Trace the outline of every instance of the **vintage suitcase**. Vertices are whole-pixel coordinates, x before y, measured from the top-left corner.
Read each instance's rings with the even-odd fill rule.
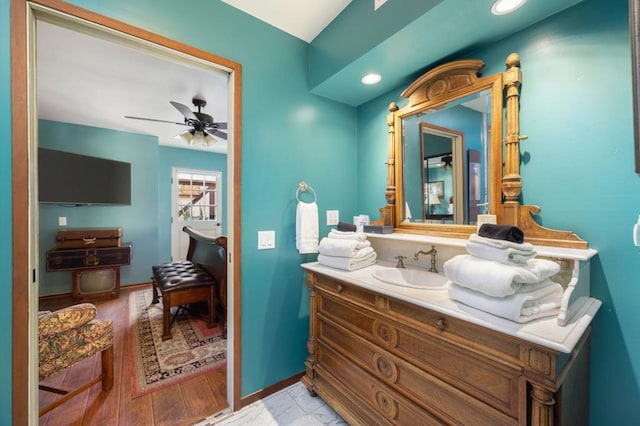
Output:
[[[126,244],[119,247],[103,248],[97,248],[54,250],[46,251],[47,271],[57,271],[92,268],[101,268],[111,266],[116,266],[129,265],[131,262],[131,244]]]
[[[121,246],[122,228],[84,228],[82,229],[71,229],[61,230],[56,232],[56,249],[71,249],[90,248],[117,247]]]

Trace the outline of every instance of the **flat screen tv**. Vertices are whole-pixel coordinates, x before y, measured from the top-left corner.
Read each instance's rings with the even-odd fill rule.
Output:
[[[88,205],[92,204],[105,205],[131,205],[131,167],[130,163],[72,153],[44,148],[38,148],[38,184],[39,202],[70,205]]]

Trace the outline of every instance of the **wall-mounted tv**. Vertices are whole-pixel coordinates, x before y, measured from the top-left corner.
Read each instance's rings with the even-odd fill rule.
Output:
[[[44,148],[38,148],[38,186],[39,202],[72,205],[85,205],[89,204],[110,205],[131,205],[131,167],[130,163],[72,153]]]

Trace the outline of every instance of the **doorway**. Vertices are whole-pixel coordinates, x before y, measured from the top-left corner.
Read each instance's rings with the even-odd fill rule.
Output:
[[[227,229],[229,240],[229,259],[238,259],[240,237],[239,200],[233,195],[240,192],[234,177],[240,174],[240,98],[241,68],[239,64],[128,25],[63,2],[44,0],[33,2],[22,0],[11,0],[12,83],[13,203],[14,218],[21,217],[13,222],[14,243],[13,248],[13,324],[29,324],[29,327],[15,327],[13,335],[13,359],[29,359],[28,363],[13,363],[13,417],[16,424],[36,423],[37,418],[37,344],[33,336],[37,336],[38,256],[38,218],[35,159],[31,153],[37,152],[37,113],[35,109],[35,43],[29,41],[34,40],[36,21],[41,20],[58,25],[74,27],[84,31],[171,56],[177,61],[190,60],[228,73],[229,107],[229,149],[227,159],[228,210]],[[240,404],[239,363],[240,355],[235,343],[240,341],[239,324],[229,321],[229,357],[227,373],[227,398],[232,409]],[[234,311],[238,302],[240,262],[235,262],[228,267],[229,318],[235,318]],[[27,184],[30,191],[22,191]]]
[[[217,237],[223,234],[222,217],[224,199],[222,195],[222,171],[173,168],[172,179],[172,213],[171,218],[172,234],[171,243],[172,260],[185,260],[188,251],[189,237],[183,230],[183,226],[188,226],[210,237]]]

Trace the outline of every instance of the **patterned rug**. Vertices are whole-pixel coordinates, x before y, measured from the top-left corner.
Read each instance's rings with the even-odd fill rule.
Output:
[[[131,364],[131,381],[133,398],[146,394],[226,364],[226,340],[222,338],[220,326],[208,329],[205,320],[182,309],[171,325],[173,338],[165,341],[161,340],[162,328],[162,298],[158,304],[152,304],[152,288],[131,293],[129,297],[129,345]],[[173,315],[176,308],[172,308]]]

